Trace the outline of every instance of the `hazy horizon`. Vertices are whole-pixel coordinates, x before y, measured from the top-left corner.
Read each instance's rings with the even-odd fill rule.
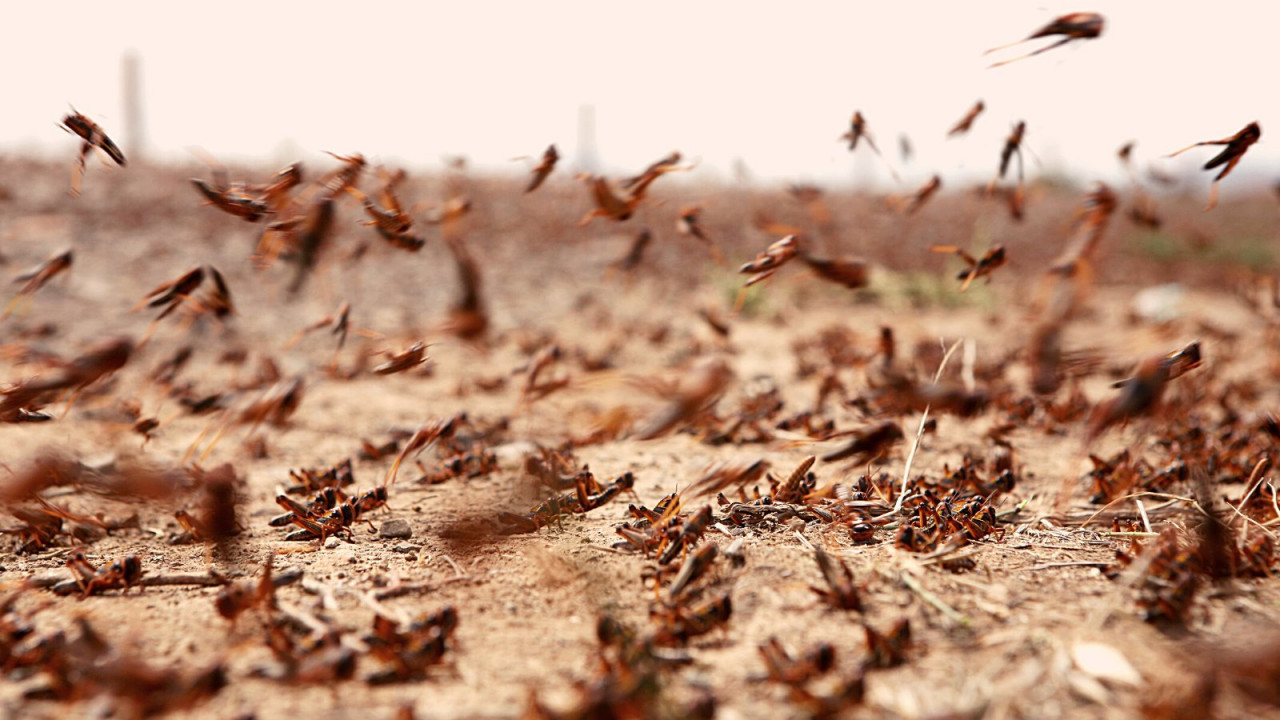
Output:
[[[1157,158],[1197,141],[1223,138],[1256,119],[1264,129],[1262,139],[1223,185],[1223,193],[1280,175],[1268,131],[1280,128],[1280,101],[1250,81],[1278,58],[1268,33],[1280,9],[1230,2],[1216,3],[1214,15],[1167,5],[1154,12],[1123,2],[1029,4],[1003,0],[967,5],[910,2],[878,6],[793,2],[785,12],[727,3],[650,3],[640,7],[573,2],[538,6],[487,2],[401,7],[375,1],[358,8],[328,3],[263,3],[250,12],[144,2],[104,17],[100,4],[25,5],[16,8],[17,36],[0,51],[9,68],[34,68],[10,78],[10,100],[0,152],[73,157],[75,142],[55,126],[70,104],[98,121],[129,150],[121,88],[123,58],[131,52],[139,59],[147,152],[155,160],[186,162],[196,146],[229,163],[274,163],[356,151],[378,161],[424,171],[441,167],[445,156],[464,155],[480,170],[525,172],[513,155],[536,155],[554,141],[570,166],[577,160],[579,108],[595,108],[597,154],[606,172],[629,172],[676,148],[701,165],[695,176],[731,182],[738,159],[760,181],[870,182],[895,187],[883,163],[861,147],[852,156],[838,139],[854,110],[862,110],[875,140],[909,189],[935,172],[956,182],[991,176],[1004,138],[1015,121],[1025,120],[1028,177],[1050,172],[1079,182],[1124,180],[1114,153],[1125,142],[1136,141],[1135,160],[1209,186],[1213,173],[1196,171],[1215,151],[1205,147],[1171,160]],[[988,58],[982,50],[1026,36],[1058,15],[1075,11],[1100,11],[1108,22],[1101,39],[1079,41],[1007,67],[987,69],[989,62],[1049,43],[1046,39]],[[988,107],[967,137],[946,139],[946,131],[979,98]],[[911,139],[915,159],[905,165],[897,153],[900,133]]]

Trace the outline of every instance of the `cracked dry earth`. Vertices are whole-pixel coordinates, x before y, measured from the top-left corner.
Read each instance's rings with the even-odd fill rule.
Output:
[[[1103,574],[1134,539],[1173,527],[1184,546],[1198,542],[1194,481],[1183,478],[1141,497],[1091,505],[1088,452],[1105,459],[1124,449],[1163,466],[1172,452],[1162,430],[1195,415],[1212,436],[1231,412],[1255,428],[1277,401],[1272,321],[1241,304],[1227,284],[1201,268],[1176,320],[1158,326],[1131,321],[1127,312],[1138,285],[1179,278],[1175,265],[1146,268],[1121,240],[1064,344],[1095,359],[1072,385],[1091,405],[1107,400],[1139,360],[1201,340],[1203,365],[1169,384],[1166,413],[1135,418],[1086,445],[1085,414],[1057,423],[1015,418],[996,403],[971,417],[932,412],[937,427],[922,436],[910,472],[938,483],[969,456],[990,465],[1002,441],[1013,449],[1014,488],[991,496],[998,530],[943,558],[894,545],[903,516],[886,517],[867,542],[854,543],[849,522],[776,515],[757,523],[736,523],[713,493],[695,496],[690,488],[714,465],[764,461],[775,478],[848,442],[773,428],[777,420],[813,406],[820,378],[801,372],[795,342],[840,334],[860,358],[875,358],[879,327],[893,327],[903,361],[918,378],[934,375],[945,347],[969,337],[974,352],[951,357],[944,376],[960,383],[967,367],[998,396],[1029,397],[1027,364],[1015,353],[1028,342],[1027,302],[1048,251],[1020,238],[1021,231],[957,196],[890,233],[896,218],[856,195],[831,201],[857,243],[831,249],[862,254],[874,264],[872,288],[855,293],[821,285],[801,271],[768,282],[721,338],[697,313],[704,307],[727,309],[741,280],[686,238],[660,234],[647,264],[626,278],[603,270],[625,252],[628,227],[571,228],[585,201],[570,183],[523,198],[516,183],[474,180],[467,238],[480,262],[492,325],[487,348],[459,342],[440,328],[455,289],[453,267],[434,236],[417,256],[377,244],[356,260],[348,252],[373,233],[358,224],[358,206],[341,206],[329,255],[297,299],[283,291],[288,271],[249,262],[257,231],[167,189],[186,175],[161,168],[90,178],[79,202],[62,197],[63,167],[22,169],[40,180],[16,187],[10,173],[1,249],[13,274],[61,248],[75,248],[75,266],[5,324],[4,380],[16,381],[39,372],[22,347],[70,357],[112,333],[142,338],[151,315],[129,313],[150,288],[198,264],[224,272],[240,314],[223,325],[165,321],[113,378],[48,408],[53,421],[0,426],[5,476],[51,454],[93,467],[234,468],[240,532],[221,548],[169,542],[181,531],[173,512],[198,505],[198,488],[147,501],[106,495],[68,484],[44,490],[45,500],[80,515],[138,519],[136,527],[57,540],[25,554],[16,535],[3,536],[0,581],[7,594],[33,578],[42,586],[71,577],[65,561],[78,549],[94,567],[135,553],[147,578],[190,575],[246,581],[273,555],[278,608],[253,607],[230,623],[214,607],[220,586],[158,586],[59,596],[40,586],[20,591],[10,611],[28,619],[37,636],[81,634],[83,618],[114,652],[187,676],[221,662],[226,687],[169,717],[574,717],[609,678],[626,688],[625,651],[597,640],[598,619],[607,615],[643,638],[665,627],[674,569],[654,580],[655,558],[616,547],[629,504],[649,506],[680,490],[686,516],[710,505],[715,519],[702,538],[720,554],[687,594],[688,607],[727,594],[732,616],[706,633],[638,653],[639,700],[617,702],[617,715],[682,717],[711,705],[721,718],[806,717],[862,677],[863,700],[828,708],[839,716],[932,718],[1179,717],[1215,677],[1213,711],[1226,718],[1276,712],[1225,671],[1217,653],[1249,647],[1280,619],[1280,586],[1269,574],[1201,582],[1179,622],[1144,622],[1142,577]],[[402,464],[387,501],[344,536],[290,543],[269,523],[292,470],[329,467],[350,457],[357,490],[382,484],[396,455],[361,460],[362,439],[378,445],[461,412],[458,434],[498,427],[484,442],[497,464],[489,473],[426,484],[419,478],[443,459],[439,442]],[[772,386],[784,408],[775,418],[713,444],[697,426],[641,441],[635,431],[666,403],[653,389],[682,380],[706,358],[722,358],[734,375],[714,412],[730,419],[744,400]],[[526,468],[526,456],[590,434],[606,417],[621,433],[573,452],[602,485],[631,472],[635,486],[587,514],[568,513],[529,533],[505,534],[498,513],[526,513],[546,496]],[[279,424],[232,425],[216,440],[219,415],[192,415],[150,371],[187,343],[193,358],[174,382],[208,394],[249,382],[270,357],[284,377],[302,376],[306,391],[295,413]],[[389,664],[369,654],[376,615],[406,623],[451,605],[459,620],[439,661],[410,681],[370,684]],[[347,679],[281,677],[267,629],[278,622],[331,628],[357,660]],[[25,718],[144,714],[124,690],[65,700],[39,698],[50,673],[14,669],[0,688],[0,715]],[[732,264],[745,261],[768,242],[743,231],[751,207],[784,202],[765,190],[745,194],[673,185],[670,194],[717,198],[706,218]],[[1009,246],[1012,265],[959,298],[952,267],[925,247],[976,227]],[[345,300],[351,302],[353,334],[337,363],[342,371],[382,361],[364,354],[430,342],[428,363],[402,374],[327,373],[334,342],[323,332],[289,340]],[[907,436],[879,460],[816,462],[811,469],[818,487],[889,473],[874,502],[899,480],[922,416],[913,410],[890,416]],[[759,648],[772,637],[796,656],[829,642],[834,667],[796,689],[770,679]],[[838,431],[876,423],[850,401],[867,391],[870,362],[834,368],[845,389],[826,408]],[[847,563],[862,610],[834,610],[811,587],[825,588],[814,547]],[[546,372],[567,385],[531,402],[520,394],[530,356],[554,341],[562,355]],[[905,617],[911,634],[901,656],[877,667],[863,624],[883,632]],[[944,300],[926,305],[900,289],[916,255]],[[1244,478],[1209,477],[1219,512],[1246,492]],[[1044,201],[1042,228],[1061,233],[1075,196]],[[132,429],[131,407],[162,422],[146,443]],[[657,204],[631,222],[668,228],[673,212]],[[1263,508],[1252,523],[1227,520],[1236,533],[1273,532]],[[430,177],[402,191],[408,196],[439,197],[442,181]],[[759,475],[741,495],[729,484],[726,502],[770,491]],[[1258,430],[1250,451],[1272,453],[1276,441]],[[317,628],[288,628],[301,647]],[[219,361],[228,350],[244,350],[240,365]],[[401,520],[410,537],[380,536]],[[251,403],[261,388],[231,401]]]

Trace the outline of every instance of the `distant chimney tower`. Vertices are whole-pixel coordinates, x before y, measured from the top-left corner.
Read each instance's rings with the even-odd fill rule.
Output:
[[[140,64],[138,57],[133,51],[127,51],[122,60],[122,83],[124,119],[124,142],[126,154],[133,163],[143,159],[146,153],[145,131],[142,106],[142,94]]]
[[[575,164],[580,171],[592,173],[598,172],[600,163],[596,146],[595,115],[594,105],[586,104],[579,107],[578,120],[578,134]]]

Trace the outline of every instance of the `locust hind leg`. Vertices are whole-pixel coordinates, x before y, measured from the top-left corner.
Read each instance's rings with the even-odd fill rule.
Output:
[[[1038,55],[1061,46],[1069,42],[1074,38],[1070,37],[1066,37],[1060,40],[1021,56],[992,64],[987,69],[991,69],[1003,66]]]
[[[1215,179],[1211,185],[1209,200],[1207,206],[1202,210],[1205,212],[1211,211],[1217,206],[1219,197],[1219,180]]]
[[[82,179],[86,170],[86,158],[88,153],[92,147],[90,143],[86,141],[81,144],[78,156],[73,166],[69,194],[74,198],[81,197]]]

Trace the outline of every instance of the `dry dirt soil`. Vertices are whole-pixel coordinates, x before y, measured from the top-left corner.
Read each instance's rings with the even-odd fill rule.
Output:
[[[664,653],[687,661],[663,667],[630,711],[676,717],[713,696],[718,718],[806,717],[787,686],[769,680],[758,646],[773,637],[797,655],[825,641],[835,649],[835,668],[804,686],[829,696],[856,677],[868,656],[864,629],[909,619],[911,641],[900,666],[865,669],[865,697],[842,717],[1128,717],[1194,707],[1191,689],[1218,688],[1212,711],[1225,718],[1278,713],[1215,670],[1218,654],[1247,647],[1280,620],[1280,585],[1273,576],[1200,582],[1183,623],[1144,622],[1139,578],[1107,579],[1103,569],[1136,538],[1173,526],[1194,547],[1201,518],[1189,480],[1105,507],[1090,503],[1088,452],[1106,458],[1123,449],[1163,467],[1178,451],[1160,440],[1175,423],[1217,433],[1231,420],[1249,427],[1277,405],[1275,320],[1258,275],[1274,270],[1276,204],[1271,197],[1232,199],[1203,215],[1201,184],[1161,198],[1162,229],[1138,229],[1117,212],[1100,248],[1093,290],[1063,336],[1081,371],[1049,400],[1030,393],[1025,357],[1039,277],[1067,240],[1083,188],[1033,187],[1022,223],[967,191],[945,192],[909,217],[867,194],[829,192],[830,225],[821,229],[783,187],[706,187],[683,177],[661,178],[632,220],[574,225],[591,206],[585,189],[561,173],[527,196],[522,181],[450,175],[411,178],[399,188],[405,203],[437,204],[464,192],[473,204],[460,235],[479,265],[489,328],[484,342],[461,342],[446,327],[459,276],[435,226],[419,226],[427,246],[412,255],[380,241],[351,197],[342,199],[317,269],[296,296],[285,290],[295,269],[285,259],[263,269],[252,260],[260,228],[205,206],[186,180],[206,169],[133,166],[121,171],[91,161],[82,198],[67,197],[67,166],[11,159],[0,162],[0,271],[11,277],[68,248],[75,263],[0,323],[0,382],[25,383],[115,334],[143,340],[156,310],[134,310],[149,290],[195,266],[214,266],[225,275],[238,313],[223,323],[189,319],[186,307],[165,318],[114,376],[45,406],[50,422],[0,425],[0,480],[12,484],[39,457],[56,456],[94,467],[235,468],[240,532],[221,549],[169,542],[180,530],[174,511],[199,509],[199,487],[150,501],[101,494],[72,484],[45,489],[44,499],[72,513],[117,521],[137,514],[137,527],[55,538],[50,547],[23,554],[18,534],[0,536],[0,584],[6,591],[72,577],[66,559],[79,549],[95,567],[137,554],[146,579],[186,575],[251,579],[272,553],[276,572],[299,569],[302,578],[277,590],[278,609],[252,608],[231,624],[215,611],[216,586],[160,585],[62,597],[41,586],[20,591],[12,612],[29,618],[37,636],[76,634],[83,617],[116,652],[186,676],[222,662],[228,684],[217,694],[171,717],[335,717],[510,718],[537,705],[572,718],[604,676],[596,621],[606,613],[644,637],[662,626],[670,574],[653,586],[654,558],[614,548],[631,503],[652,507],[664,494],[686,490],[714,464],[766,461],[774,477],[846,443],[773,429],[777,420],[813,406],[821,375],[803,373],[795,343],[844,334],[855,360],[829,368],[842,383],[821,417],[852,431],[889,418],[907,437],[871,465],[817,461],[817,485],[848,484],[869,471],[899,479],[922,416],[918,410],[872,417],[855,399],[867,393],[881,326],[894,328],[900,365],[922,379],[934,375],[944,348],[964,339],[944,374],[957,384],[976,367],[978,388],[1005,399],[968,418],[932,412],[937,429],[922,436],[910,473],[935,481],[967,455],[989,462],[998,449],[989,430],[1010,421],[1007,407],[1023,398],[1037,410],[1004,430],[1018,484],[993,500],[1001,531],[961,550],[974,567],[957,571],[894,544],[899,516],[856,545],[845,522],[788,520],[736,526],[713,495],[683,497],[687,514],[710,504],[717,520],[703,538],[722,552],[693,594],[732,597],[729,622]],[[292,469],[327,467],[351,458],[358,490],[383,484],[395,455],[361,460],[360,449],[465,411],[471,430],[501,426],[485,443],[499,465],[487,474],[426,484],[408,459],[380,508],[342,540],[290,542],[269,522]],[[526,513],[545,495],[525,470],[525,455],[584,437],[611,416],[618,436],[574,451],[602,483],[632,472],[635,492],[527,534],[500,534],[498,512]],[[720,444],[682,428],[640,441],[635,430],[666,405],[661,393],[710,358],[721,358],[734,374],[714,413],[731,419],[744,400],[772,385],[784,407],[760,429]],[[871,286],[854,292],[819,280],[797,262],[754,290],[733,317],[739,266],[776,239],[752,225],[758,213],[805,228],[820,252],[865,257]],[[419,679],[382,685],[365,682],[387,665],[364,652],[376,614],[407,620],[453,606],[459,622],[442,660]],[[1169,384],[1166,409],[1085,440],[1087,407],[1108,400],[1139,361],[1200,340],[1203,366]],[[280,679],[266,629],[280,615],[333,627],[359,659],[351,679]],[[70,700],[29,699],[50,674],[10,669],[0,688],[0,716],[29,718],[134,714],[126,690]],[[267,391],[257,379],[268,363],[306,388],[296,411],[277,425],[228,422]],[[835,610],[821,603],[815,545],[849,564],[863,611]],[[956,257],[929,252],[930,244],[957,244],[979,253],[999,241],[1010,262],[961,295]],[[1148,322],[1130,310],[1141,289],[1178,282],[1181,296],[1166,322]],[[541,377],[568,383],[543,398],[521,398],[530,356],[554,342],[561,356]],[[351,334],[330,373],[336,339],[323,330],[289,341],[349,301]],[[370,368],[418,340],[429,344],[427,363],[402,374],[375,375]],[[702,224],[725,261],[675,227],[679,207],[703,201]],[[655,236],[640,266],[628,273],[610,269],[643,226]],[[1211,476],[1208,494],[1222,511],[1246,492],[1243,479]],[[178,399],[223,392],[226,410],[195,416]],[[1085,414],[1045,423],[1045,408],[1078,393]],[[167,383],[152,373],[184,345],[192,360]],[[8,501],[0,526],[13,532],[32,498]],[[1237,534],[1271,534],[1276,525],[1224,516]],[[405,520],[412,537],[384,539],[375,530]],[[148,441],[131,428],[140,417],[161,421]],[[265,178],[269,168],[232,168],[231,177]],[[427,468],[442,460],[438,444],[416,457]],[[335,165],[324,156],[307,161],[310,176]],[[724,337],[700,313],[709,310],[729,325]],[[1257,432],[1256,450],[1269,453],[1277,441]],[[738,539],[744,564],[723,557]]]

